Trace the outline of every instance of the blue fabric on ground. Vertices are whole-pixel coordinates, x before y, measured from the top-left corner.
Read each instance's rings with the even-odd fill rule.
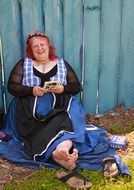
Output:
[[[125,164],[122,162],[114,149],[110,147],[109,140],[107,132],[103,129],[99,128],[97,128],[97,130],[90,131],[85,129],[84,134],[85,132],[84,139],[84,143],[82,143],[78,142],[74,143],[74,147],[78,148],[79,154],[79,158],[77,161],[77,168],[81,169],[98,170],[102,171],[103,169],[103,159],[109,156],[111,156],[115,158],[117,162],[119,168],[121,172],[121,174],[125,174],[130,175],[129,171]],[[53,143],[53,146],[50,146],[49,151],[47,151],[48,155],[46,153],[46,157],[42,156],[36,162],[32,159],[27,156],[24,152],[24,148],[17,134],[16,130],[16,126],[14,118],[14,114],[16,102],[16,99],[14,99],[11,104],[8,113],[6,117],[6,121],[5,125],[6,127],[2,130],[4,131],[12,136],[12,139],[9,141],[0,143],[0,156],[1,156],[14,163],[21,166],[38,168],[43,166],[46,167],[57,169],[61,167],[53,161],[52,161],[48,159],[55,146],[60,142],[66,138],[65,136],[61,136],[63,137],[58,139]],[[75,127],[78,123],[76,122],[77,118],[74,118],[75,123]],[[70,112],[70,113],[73,112],[73,108]],[[82,121],[78,121],[79,122],[83,121],[81,120]],[[75,100],[74,103],[75,105]],[[82,132],[80,135],[81,136]]]
[[[86,135],[85,143],[80,145],[78,149],[79,149],[79,154],[80,154],[79,158],[77,162],[77,167],[81,169],[86,168],[86,169],[95,170],[103,170],[103,159],[107,157],[114,157],[122,175],[125,174],[130,175],[130,173],[128,169],[124,163],[122,162],[115,149],[110,146],[110,142],[107,131],[101,128],[97,128],[99,129],[91,131],[86,131]],[[91,143],[91,139],[93,140]]]

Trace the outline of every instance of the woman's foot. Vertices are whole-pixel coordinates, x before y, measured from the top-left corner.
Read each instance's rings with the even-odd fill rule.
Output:
[[[70,156],[68,152],[68,149],[66,148],[60,148],[62,149],[59,148],[55,150],[52,155],[53,157],[54,158],[60,160],[65,160],[65,161],[69,160]]]
[[[66,140],[62,142],[56,147],[56,148],[52,155],[55,159],[59,159],[68,160],[70,158],[69,151],[72,146],[72,141],[70,140]]]
[[[73,149],[73,153],[72,154],[68,154],[67,158],[66,156],[65,158],[67,159],[62,159],[65,157],[63,157],[59,159],[56,157],[55,158],[53,154],[53,158],[55,161],[56,162],[65,168],[69,170],[73,170],[76,166],[76,162],[78,158],[78,150],[77,149]]]
[[[76,164],[75,163],[78,158],[78,150],[75,148],[73,148],[72,153],[69,153],[70,150],[72,146],[72,141],[70,140],[66,140],[62,142],[56,147],[55,151],[53,151],[52,156],[53,160],[62,166],[69,170],[71,170],[75,168],[76,166]]]

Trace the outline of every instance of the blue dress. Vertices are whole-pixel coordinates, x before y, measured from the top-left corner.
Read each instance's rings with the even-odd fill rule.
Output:
[[[51,155],[56,146],[61,142],[65,140],[70,138],[73,142],[73,146],[77,148],[79,153],[79,157],[76,163],[77,168],[81,169],[98,170],[103,171],[103,159],[110,156],[114,157],[117,163],[120,170],[121,174],[126,174],[130,175],[129,171],[125,164],[121,160],[117,153],[116,153],[115,149],[110,147],[110,141],[107,132],[102,128],[95,126],[95,130],[87,130],[86,125],[83,115],[84,114],[83,109],[79,103],[76,97],[73,97],[72,100],[69,112],[73,123],[74,129],[74,133],[63,132],[48,146],[46,151],[39,155],[33,158],[30,157],[25,153],[24,146],[17,132],[16,127],[15,119],[14,115],[16,107],[16,99],[13,100],[10,106],[6,119],[4,131],[12,136],[11,140],[7,142],[0,143],[0,155],[16,164],[29,167],[39,167],[43,166],[51,168],[55,168],[57,169],[62,167],[56,163],[51,159]],[[38,113],[38,115],[43,114],[41,110],[43,98],[37,100],[36,110]],[[53,101],[52,95],[48,94],[44,99],[48,99]],[[43,113],[46,114],[46,109]],[[80,126],[85,125],[85,128]],[[48,106],[50,109],[49,105]]]
[[[0,143],[0,155],[16,164],[23,166],[32,167],[40,167],[42,166],[54,168],[58,168],[62,167],[55,162],[51,158],[52,153],[58,144],[63,141],[67,139],[71,139],[73,143],[73,147],[77,148],[79,153],[79,157],[76,163],[77,168],[83,169],[96,170],[103,170],[103,159],[110,156],[114,157],[117,163],[120,170],[121,174],[129,174],[129,170],[125,165],[120,159],[114,148],[110,148],[110,141],[107,132],[103,129],[99,127],[95,126],[95,130],[89,130],[86,127],[86,123],[85,114],[83,109],[81,105],[76,96],[68,95],[71,93],[66,93],[58,96],[51,93],[48,93],[41,97],[36,97],[31,96],[15,98],[12,101],[5,119],[5,123],[3,131],[11,135],[12,138],[9,141]],[[77,90],[72,89],[71,83],[67,89],[71,88],[71,92],[76,92]],[[76,78],[71,69],[67,66],[70,71],[73,75],[70,79],[71,81],[73,76]],[[10,76],[9,81],[10,81],[15,78]],[[17,68],[20,72],[20,67],[16,67]],[[50,131],[48,126],[52,127]],[[42,128],[45,126],[47,129]],[[77,85],[77,79],[76,81],[76,87]],[[59,128],[54,127],[58,126]]]

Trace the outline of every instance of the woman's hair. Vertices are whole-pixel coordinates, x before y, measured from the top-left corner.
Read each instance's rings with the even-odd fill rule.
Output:
[[[26,56],[35,60],[35,58],[33,54],[30,42],[30,39],[34,37],[41,37],[46,39],[48,43],[49,49],[49,58],[50,60],[54,60],[58,57],[55,52],[56,49],[53,47],[48,36],[41,32],[36,32],[32,34],[29,34],[26,42],[27,46],[26,47]]]

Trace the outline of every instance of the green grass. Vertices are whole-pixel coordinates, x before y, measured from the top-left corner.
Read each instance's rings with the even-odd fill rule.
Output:
[[[53,170],[42,168],[30,178],[26,180],[16,180],[13,182],[5,185],[4,190],[70,190],[71,188],[56,178],[56,170]],[[97,171],[93,171],[81,170],[80,172],[86,176],[88,180],[92,183],[92,187],[91,190],[134,190],[134,180],[133,178],[123,177],[119,177],[108,179],[104,177],[103,177],[102,173]],[[134,160],[128,160],[126,163],[130,170],[132,176],[134,176]]]
[[[4,190],[71,190],[71,188],[56,178],[56,170],[52,170],[43,168],[26,180],[17,179],[11,183],[6,184],[4,188]],[[118,177],[109,179],[105,178],[101,172],[97,171],[81,170],[80,172],[86,176],[88,180],[92,183],[92,187],[91,190],[134,190],[134,181],[133,177],[131,179],[127,177]],[[109,129],[112,134],[123,134],[128,133],[134,130],[134,122],[131,121],[125,129],[121,126],[119,126],[111,124],[109,125]],[[124,160],[124,161],[130,170],[132,176],[134,176],[134,160],[130,159],[128,161]]]
[[[129,121],[127,126],[123,127],[125,126],[123,126],[118,125],[117,127],[117,124],[111,123],[109,125],[106,129],[109,133],[114,134],[119,134],[117,135],[122,134],[130,133],[130,132],[134,131],[134,121]]]

